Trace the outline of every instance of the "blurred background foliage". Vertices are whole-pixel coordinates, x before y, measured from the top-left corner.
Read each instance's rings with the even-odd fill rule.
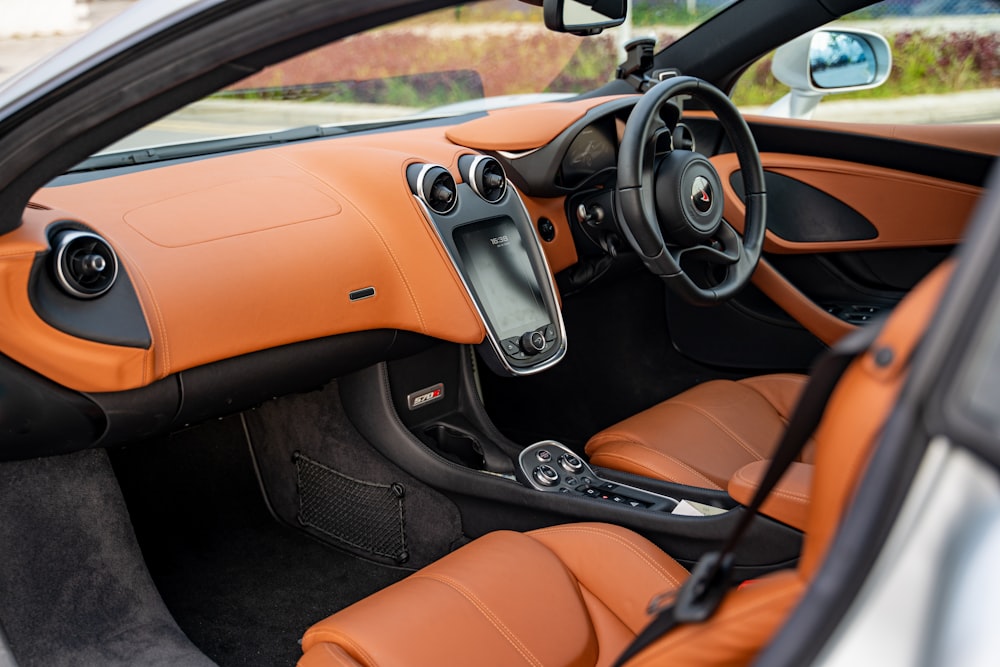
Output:
[[[224,97],[357,103],[375,103],[426,108],[489,96],[547,92],[584,92],[612,80],[618,60],[613,33],[587,38],[552,33],[542,28],[541,9],[515,0],[505,0],[459,6],[347,39],[303,55],[254,75],[220,94]],[[988,26],[948,31],[935,24],[935,17],[977,16],[1000,12],[1000,3],[993,0],[886,0],[846,18],[885,35],[893,48],[894,62],[889,82],[878,88],[842,96],[880,98],[996,87],[1000,76],[1000,34]],[[718,9],[724,0],[635,0],[632,13],[635,35],[655,35],[660,49],[682,35],[688,27]],[[771,104],[788,91],[772,77],[770,55],[750,65],[732,95],[739,105]],[[425,53],[418,63],[402,54]]]

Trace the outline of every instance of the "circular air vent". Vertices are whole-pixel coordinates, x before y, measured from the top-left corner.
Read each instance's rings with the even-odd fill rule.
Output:
[[[118,271],[118,259],[113,249],[103,238],[91,232],[68,230],[59,233],[55,240],[54,273],[60,287],[71,296],[87,299],[98,297],[107,292],[114,284]]]
[[[495,158],[487,156],[479,156],[472,161],[469,171],[469,182],[474,191],[487,202],[496,203],[502,199],[506,191],[506,178],[505,173],[501,165]]]
[[[440,214],[446,214],[452,211],[457,204],[457,188],[455,180],[448,170],[443,167],[435,165],[424,165],[417,179],[417,194],[427,205],[430,209]]]

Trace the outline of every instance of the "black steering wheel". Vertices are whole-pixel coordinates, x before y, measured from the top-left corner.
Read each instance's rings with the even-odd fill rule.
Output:
[[[766,194],[760,157],[749,127],[727,96],[706,81],[692,77],[675,77],[656,84],[636,104],[626,124],[618,158],[617,197],[623,232],[648,269],[665,280],[683,299],[698,305],[712,305],[731,298],[748,282],[759,260],[765,232]],[[657,155],[657,147],[671,130],[663,120],[664,107],[670,99],[681,94],[689,95],[705,103],[718,119],[737,155],[744,187],[746,211],[743,238],[722,218],[723,194],[721,180],[712,163],[700,153],[678,149]],[[695,280],[682,265],[682,260],[699,260],[708,269]]]

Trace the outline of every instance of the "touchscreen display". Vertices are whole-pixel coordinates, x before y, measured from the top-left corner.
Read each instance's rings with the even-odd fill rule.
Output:
[[[454,232],[454,239],[467,276],[494,331],[501,341],[550,324],[520,233],[510,217],[496,220],[459,227]]]

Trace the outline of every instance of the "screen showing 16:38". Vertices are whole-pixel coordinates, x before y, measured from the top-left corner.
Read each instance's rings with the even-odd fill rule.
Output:
[[[539,288],[520,234],[514,222],[509,217],[463,226],[454,231],[454,239],[464,268],[485,315],[500,340],[504,340],[544,326],[550,322],[542,301]]]

